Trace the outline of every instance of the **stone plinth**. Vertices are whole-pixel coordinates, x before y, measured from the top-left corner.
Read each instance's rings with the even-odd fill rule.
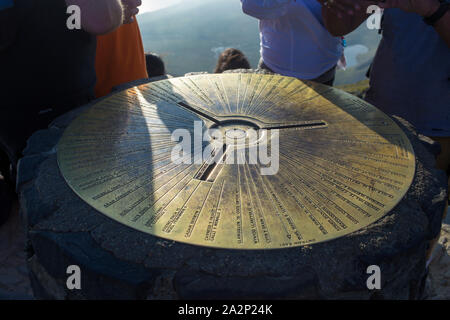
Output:
[[[416,156],[416,174],[410,189],[402,201],[381,220],[359,231],[335,240],[310,246],[276,250],[244,251],[206,248],[165,240],[133,230],[102,215],[75,195],[61,176],[56,159],[56,145],[68,124],[89,105],[57,119],[49,129],[35,133],[30,139],[19,166],[18,183],[22,213],[28,228],[31,279],[36,298],[79,299],[373,299],[417,299],[422,297],[426,276],[426,257],[429,241],[438,235],[447,196],[447,179],[445,173],[435,169],[434,152],[439,152],[429,139],[418,136],[410,125],[401,119],[395,119],[411,140]],[[378,264],[382,273],[381,290],[370,291],[367,287],[367,267]],[[81,268],[81,290],[67,290],[67,266],[76,265]]]

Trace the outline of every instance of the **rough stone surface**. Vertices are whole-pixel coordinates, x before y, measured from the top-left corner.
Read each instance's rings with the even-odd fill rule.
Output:
[[[433,252],[433,258],[430,265],[430,277],[429,275],[430,288],[427,293],[427,298],[434,300],[450,300],[450,214],[447,212],[447,219],[443,225],[440,239]]]
[[[33,297],[29,279],[28,271],[26,265],[26,240],[24,230],[18,214],[18,207],[17,202],[14,206],[8,221],[0,227],[0,300],[9,299],[21,299],[32,299]]]
[[[412,186],[405,197],[388,215],[362,230],[332,241],[311,246],[278,250],[241,251],[205,248],[165,240],[133,230],[102,215],[79,199],[66,184],[59,171],[54,145],[72,119],[81,111],[77,110],[54,122],[50,129],[52,134],[38,133],[40,138],[31,137],[27,150],[33,150],[21,161],[18,174],[26,175],[19,187],[22,215],[27,227],[30,250],[34,255],[29,264],[33,288],[37,298],[80,299],[159,299],[163,298],[180,299],[250,298],[257,299],[423,299],[426,276],[426,255],[429,241],[439,234],[447,195],[447,179],[445,173],[435,169],[434,156],[427,150],[433,150],[426,141],[419,139],[411,126],[401,119],[395,119],[411,140],[417,157],[417,170]],[[74,264],[80,266],[82,271],[82,291],[70,291],[65,288],[66,268]],[[370,291],[366,288],[367,267],[374,264],[380,266],[382,273],[382,290]],[[37,155],[41,156],[39,163],[26,158]]]

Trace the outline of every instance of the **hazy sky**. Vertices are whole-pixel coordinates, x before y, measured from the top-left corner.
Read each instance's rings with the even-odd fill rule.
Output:
[[[184,0],[142,0],[142,5],[140,8],[140,13],[144,13],[146,12],[153,11],[176,4],[177,3],[182,1]]]

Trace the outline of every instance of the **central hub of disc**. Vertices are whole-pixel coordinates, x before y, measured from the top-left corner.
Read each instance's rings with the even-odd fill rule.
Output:
[[[228,129],[225,133],[226,137],[230,139],[245,139],[247,136],[247,131],[244,130],[239,128],[235,128],[231,129]]]
[[[257,143],[261,138],[262,134],[258,132],[261,128],[253,122],[247,120],[239,119],[229,119],[231,120],[220,121],[222,122],[212,125],[211,129],[220,131],[224,139],[228,140],[228,142],[233,144],[236,146],[248,146]]]

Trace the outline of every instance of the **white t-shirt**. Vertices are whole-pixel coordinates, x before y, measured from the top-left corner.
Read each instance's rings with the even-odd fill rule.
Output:
[[[265,64],[276,73],[307,80],[317,78],[335,66],[343,53],[342,40],[338,37],[333,37],[326,29],[323,22],[320,3],[315,0],[241,0],[243,11],[247,14],[260,20],[261,54]]]

